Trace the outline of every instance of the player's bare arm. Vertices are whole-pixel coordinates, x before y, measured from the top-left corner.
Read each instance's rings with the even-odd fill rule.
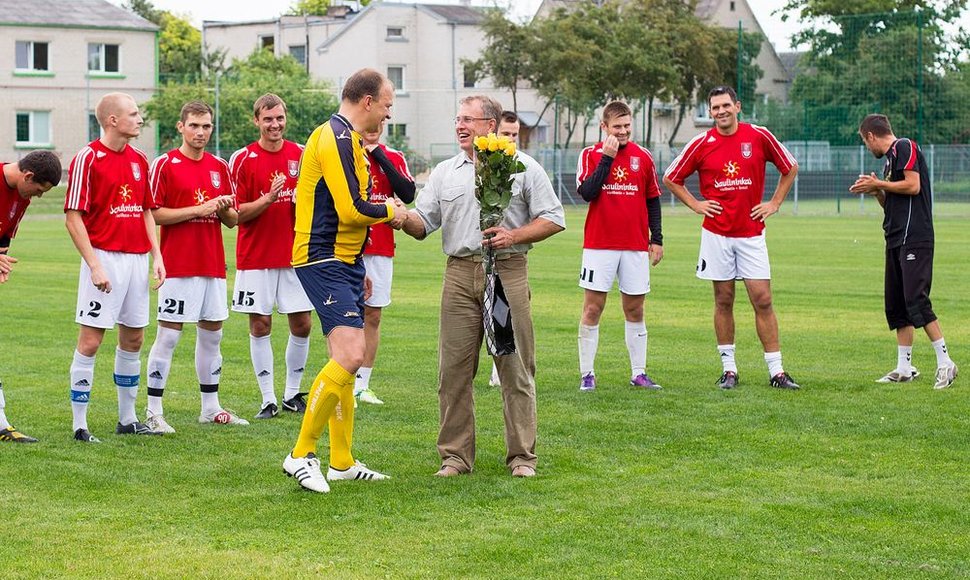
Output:
[[[720,203],[715,200],[697,200],[684,186],[677,184],[665,177],[664,184],[678,199],[694,212],[701,215],[712,218],[720,214],[722,210]]]
[[[651,261],[651,266],[656,266],[663,258],[664,254],[664,250],[662,245],[656,244],[648,244],[648,251]]]
[[[278,200],[279,194],[282,190],[285,184],[286,179],[284,175],[278,174],[274,179],[271,185],[270,190],[251,202],[240,204],[238,211],[238,223],[245,223],[257,218]]]
[[[217,198],[218,202],[218,206],[216,213],[222,224],[229,228],[233,228],[237,225],[239,216],[237,211],[233,206],[233,197],[229,195],[224,195]]]
[[[423,221],[415,211],[411,210],[404,212],[402,212],[404,215],[401,229],[408,235],[418,240],[423,240],[427,235]]]
[[[110,280],[96,256],[80,211],[76,210],[66,210],[65,223],[74,244],[82,258],[87,264],[91,272],[91,282],[97,289],[107,293],[111,293],[111,285]]]
[[[164,284],[167,274],[162,256],[160,250],[156,230],[156,224],[152,213],[149,209],[144,212],[144,219],[148,236],[151,246],[150,252],[152,260],[152,275],[154,282],[152,289],[157,290]]]

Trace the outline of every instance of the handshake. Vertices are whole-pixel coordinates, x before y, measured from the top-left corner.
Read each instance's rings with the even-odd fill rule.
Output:
[[[406,206],[401,200],[396,197],[390,197],[385,203],[389,206],[394,208],[394,218],[388,221],[388,225],[396,230],[399,230],[403,228],[408,219],[409,212]]]

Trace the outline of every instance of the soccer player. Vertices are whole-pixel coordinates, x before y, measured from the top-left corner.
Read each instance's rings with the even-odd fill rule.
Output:
[[[577,182],[579,195],[590,204],[585,223],[582,266],[579,284],[585,290],[579,333],[580,391],[593,391],[596,385],[594,362],[599,340],[599,322],[615,278],[618,282],[625,321],[625,339],[631,367],[631,386],[654,390],[662,389],[646,372],[648,334],[644,319],[644,299],[650,288],[650,267],[658,264],[663,258],[660,192],[654,163],[651,153],[631,140],[632,111],[625,103],[614,101],[605,105],[600,126],[606,135],[603,141],[583,150],[578,161]]]
[[[542,166],[523,152],[516,154],[526,169],[515,176],[512,199],[499,226],[480,230],[480,207],[475,195],[474,138],[496,132],[503,107],[489,96],[477,95],[461,99],[455,121],[455,132],[460,150],[457,155],[436,165],[416,202],[416,208],[405,215],[403,230],[418,240],[441,228],[442,250],[448,255],[442,291],[439,343],[439,430],[437,446],[442,465],[435,476],[451,477],[472,472],[475,460],[475,423],[473,383],[484,333],[483,323],[485,274],[482,265],[482,246],[489,245],[496,254],[495,266],[504,287],[511,314],[516,353],[493,357],[500,372],[505,425],[506,463],[513,477],[532,477],[536,475],[536,450],[535,345],[526,254],[532,245],[565,229],[564,211]]]
[[[366,273],[372,284],[372,293],[365,303],[364,329],[366,344],[364,360],[356,375],[354,394],[361,403],[384,404],[370,388],[369,383],[379,345],[382,309],[390,304],[395,244],[393,229],[385,223],[371,225],[364,249],[363,258]],[[381,204],[391,197],[396,196],[405,203],[414,202],[415,186],[403,154],[378,142],[384,127],[383,122],[377,131],[361,133],[364,146],[368,153],[372,186],[369,201]]]
[[[115,353],[114,380],[117,387],[119,418],[116,434],[156,435],[157,431],[137,420],[135,406],[141,368],[140,351],[149,317],[148,253],[152,254],[154,290],[165,282],[166,270],[157,240],[155,222],[151,210],[152,201],[148,186],[148,162],[145,154],[127,142],[139,135],[143,121],[133,97],[122,92],[103,95],[96,106],[96,116],[102,128],[102,136],[81,149],[71,162],[65,203],[66,227],[81,257],[76,314],[80,331],[70,370],[74,439],[85,443],[100,443],[88,428],[87,411],[94,378],[95,358],[106,330],[118,325],[118,346]]]
[[[714,121],[714,127],[692,139],[665,172],[664,184],[691,210],[704,216],[699,260],[695,271],[698,278],[712,281],[714,292],[714,325],[723,372],[716,385],[724,389],[735,388],[739,382],[735,358],[733,305],[735,300],[735,279],[742,279],[754,310],[757,333],[761,341],[772,387],[787,389],[801,388],[783,368],[777,320],[773,309],[770,282],[770,269],[764,231],[766,218],[776,213],[794,182],[798,166],[791,154],[766,128],[737,121],[742,106],[732,87],[720,86],[709,91],[709,113]],[[765,167],[768,162],[773,163],[782,175],[769,201],[763,201]],[[696,199],[684,186],[686,178],[695,171],[699,173],[701,200]]]
[[[161,251],[169,267],[169,283],[158,293],[158,331],[148,359],[148,389],[147,422],[152,428],[165,433],[175,433],[165,418],[162,400],[171,367],[171,360],[185,323],[197,323],[195,365],[201,393],[200,423],[248,425],[247,421],[222,408],[218,395],[222,367],[221,344],[223,321],[229,317],[226,296],[226,262],[222,239],[221,225],[231,228],[237,224],[238,216],[227,162],[204,151],[213,131],[212,108],[202,101],[191,101],[183,105],[177,127],[182,139],[182,145],[154,159],[150,174],[155,218],[161,227]]]
[[[350,76],[343,87],[339,109],[328,121],[317,127],[308,139],[301,163],[296,195],[296,222],[292,264],[318,315],[328,343],[330,358],[313,382],[296,445],[283,461],[283,470],[303,487],[321,493],[330,491],[326,479],[377,480],[388,477],[354,460],[351,451],[354,415],[354,375],[363,362],[366,346],[363,315],[369,289],[361,256],[369,225],[386,222],[399,227],[402,218],[395,216],[400,203],[392,198],[381,204],[369,203],[369,170],[360,132],[377,132],[382,121],[389,118],[394,96],[393,85],[380,72],[364,68]],[[330,466],[325,480],[316,453],[317,442],[329,421]]]
[[[305,410],[305,394],[299,391],[308,355],[312,305],[290,264],[295,220],[294,194],[303,147],[284,138],[287,118],[286,105],[278,95],[267,93],[254,102],[254,122],[259,130],[259,140],[235,152],[229,160],[238,205],[239,221],[236,261],[237,272],[232,297],[232,310],[249,314],[251,360],[262,400],[256,419],[267,419],[276,416],[279,409],[274,387],[274,368],[271,335],[273,307],[288,317],[289,335],[286,351],[286,383],[283,399],[283,410],[301,413]]]
[[[52,151],[32,151],[15,163],[0,163],[0,245],[0,285],[7,281],[17,259],[8,255],[11,241],[17,234],[19,224],[33,198],[41,196],[60,182],[62,171],[60,161]],[[38,440],[19,431],[10,424],[5,414],[5,399],[2,384],[0,381],[0,441],[8,441],[20,443],[32,443]]]
[[[872,114],[865,117],[860,125],[859,133],[864,144],[877,158],[886,157],[882,180],[874,174],[860,176],[850,188],[851,192],[874,196],[884,210],[883,226],[886,240],[885,267],[885,313],[890,330],[896,330],[897,346],[897,367],[875,382],[881,383],[909,382],[920,375],[911,362],[915,328],[923,328],[936,352],[937,368],[934,389],[943,389],[951,386],[957,375],[957,366],[950,358],[940,325],[930,300],[934,249],[931,184],[926,163],[918,145],[910,139],[896,137],[886,115]]]

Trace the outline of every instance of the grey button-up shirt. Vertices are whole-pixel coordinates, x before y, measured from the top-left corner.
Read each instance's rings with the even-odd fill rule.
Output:
[[[442,250],[448,256],[463,257],[482,254],[482,235],[480,225],[480,206],[475,195],[474,178],[474,162],[462,151],[454,157],[438,164],[430,174],[427,185],[418,193],[415,208],[424,223],[426,235],[442,228]],[[565,229],[564,210],[545,171],[536,160],[522,152],[518,152],[518,158],[526,167],[526,171],[515,175],[513,186],[513,195],[500,226],[510,229],[521,227],[539,218],[545,219]],[[517,244],[508,249],[498,251],[497,255],[528,252],[532,244]]]

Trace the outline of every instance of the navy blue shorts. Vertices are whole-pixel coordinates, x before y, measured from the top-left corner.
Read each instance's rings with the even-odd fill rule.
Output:
[[[328,335],[334,328],[343,326],[361,329],[364,327],[364,288],[365,268],[361,260],[352,266],[336,259],[296,268],[296,274],[319,317],[324,335]]]

